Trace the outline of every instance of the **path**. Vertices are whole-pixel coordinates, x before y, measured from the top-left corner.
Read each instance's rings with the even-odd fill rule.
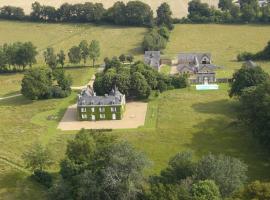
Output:
[[[3,100],[12,98],[20,96],[22,96],[22,94],[16,94],[18,95],[14,95],[0,98],[0,100]]]
[[[10,161],[6,158],[0,156],[0,162],[4,163],[12,167],[13,168],[18,170],[22,172],[27,174],[31,174],[32,173],[23,167],[11,161]]]

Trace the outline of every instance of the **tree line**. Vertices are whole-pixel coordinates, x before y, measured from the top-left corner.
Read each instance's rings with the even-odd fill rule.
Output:
[[[26,67],[32,68],[32,64],[36,64],[36,57],[38,54],[37,47],[31,42],[15,42],[17,43],[5,44],[0,47],[0,72],[12,72],[25,71]],[[71,47],[68,52],[68,56],[70,64],[79,64],[83,60],[84,66],[88,59],[92,60],[93,66],[95,66],[95,62],[100,56],[100,45],[98,41],[94,40],[91,41],[89,45],[85,39],[76,46]],[[43,53],[44,60],[47,66],[52,69],[56,69],[59,65],[63,68],[66,62],[67,55],[65,54],[64,50],[60,50],[57,54],[53,47],[48,47]]]
[[[270,41],[269,41],[264,49],[256,53],[246,52],[241,53],[237,55],[237,60],[240,61],[254,60],[258,60],[265,61],[270,60]]]
[[[32,5],[32,11],[30,15],[25,15],[24,11],[22,8],[10,6],[5,6],[0,9],[0,18],[15,20],[25,20],[47,22],[80,22],[103,23],[109,23],[118,25],[139,26],[145,26],[152,27],[155,25],[170,24],[168,28],[174,23],[244,23],[248,22],[259,23],[270,23],[270,4],[260,7],[257,0],[240,0],[238,6],[231,0],[219,0],[218,9],[211,7],[206,3],[203,3],[199,0],[191,0],[188,5],[188,16],[181,19],[169,19],[164,18],[166,10],[169,5],[165,3],[166,7],[161,5],[157,10],[157,16],[155,20],[152,9],[149,5],[139,1],[131,1],[126,4],[120,1],[116,2],[112,7],[105,9],[102,3],[95,3],[87,2],[83,4],[70,4],[66,3],[57,8],[50,6],[42,5],[38,2],[34,2]]]
[[[56,8],[52,6],[41,5],[39,2],[34,2],[32,5],[32,11],[29,16],[25,14],[22,8],[15,7],[11,6],[5,6],[0,9],[0,17],[5,19],[28,20],[32,21],[49,22],[81,22],[102,23],[102,22],[115,24],[119,25],[140,26],[152,26],[155,24],[155,20],[153,16],[153,12],[150,6],[140,1],[131,1],[126,4],[118,0],[111,8],[105,9],[102,3],[95,3],[87,2],[83,4],[71,4],[65,3],[60,6],[60,8]]]
[[[23,43],[21,42],[17,42],[15,43],[7,44],[5,43],[4,45],[0,46],[0,72],[13,71],[24,71],[27,66],[32,67],[32,65],[36,63],[36,57],[38,53],[36,49],[37,49],[31,42],[27,42]]]
[[[255,139],[256,139],[269,150],[270,144],[270,127],[269,123],[270,117],[269,111],[270,105],[270,98],[269,100],[270,92],[270,79],[269,74],[265,72],[262,68],[258,66],[252,67],[246,65],[242,65],[244,66],[233,74],[230,92],[229,93],[230,97],[236,97],[240,104],[239,109],[239,121],[247,125],[251,131]]]
[[[219,154],[207,154],[195,161],[191,152],[180,152],[170,158],[167,167],[161,171],[160,175],[155,175],[148,177],[144,177],[144,171],[151,166],[151,161],[142,153],[137,150],[127,142],[120,140],[116,137],[99,130],[91,131],[81,130],[74,139],[69,141],[67,145],[65,157],[60,161],[60,169],[57,178],[47,171],[51,165],[55,163],[50,149],[39,144],[35,144],[28,150],[24,152],[22,157],[25,162],[26,167],[30,169],[33,173],[32,178],[48,188],[49,198],[57,200],[71,200],[75,199],[80,200],[86,199],[105,200],[204,200],[223,200],[221,199],[240,200],[269,199],[270,183],[262,183],[258,181],[247,184],[247,165],[239,159]]]
[[[270,23],[270,3],[260,8],[259,5],[258,0],[239,0],[240,5],[236,5],[232,0],[219,0],[218,9],[213,8],[215,7],[210,7],[207,3],[203,3],[199,0],[191,0],[188,5],[188,16],[178,21],[178,22],[183,23],[244,23],[248,22],[257,23]]]
[[[184,88],[188,86],[187,77],[180,75],[171,76],[162,74],[156,70],[149,66],[141,62],[134,62],[136,63],[125,65],[116,57],[111,58],[113,59],[105,58],[105,67],[104,71],[96,74],[96,78],[93,86],[95,91],[98,95],[102,95],[107,94],[116,86],[118,87],[119,91],[126,95],[129,98],[142,98],[140,99],[148,98],[152,90],[156,90],[157,92],[161,92],[165,91],[169,89],[180,88]]]

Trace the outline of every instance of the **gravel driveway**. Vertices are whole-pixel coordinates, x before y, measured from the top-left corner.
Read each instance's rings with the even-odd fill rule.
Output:
[[[64,131],[73,130],[79,130],[83,128],[86,129],[128,129],[137,128],[144,125],[147,109],[147,103],[139,102],[129,102],[126,106],[126,110],[124,114],[124,116],[122,120],[118,120],[97,121],[94,122],[90,121],[78,121],[76,117],[76,105],[73,105],[69,107],[64,115],[63,119],[61,121],[58,126],[58,129],[60,129]]]

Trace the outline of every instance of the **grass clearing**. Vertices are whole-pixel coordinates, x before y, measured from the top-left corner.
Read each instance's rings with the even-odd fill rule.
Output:
[[[172,90],[164,93],[159,97],[158,104],[158,110],[157,125],[155,130],[143,129],[118,133],[123,138],[128,140],[141,150],[146,153],[151,160],[155,163],[149,173],[157,173],[166,166],[169,158],[179,152],[188,150],[194,152],[196,159],[210,152],[215,153],[221,153],[239,158],[249,165],[249,170],[248,174],[251,180],[261,179],[264,180],[270,180],[270,176],[268,172],[270,167],[270,161],[269,156],[256,141],[250,136],[249,131],[236,120],[236,110],[237,102],[229,98],[227,94],[228,89],[227,85],[222,85],[220,91],[207,91],[197,92],[194,87],[180,90]]]

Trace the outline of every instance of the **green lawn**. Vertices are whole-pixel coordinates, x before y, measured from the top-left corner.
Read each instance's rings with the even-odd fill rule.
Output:
[[[171,66],[165,65],[163,65],[160,70],[161,73],[169,75],[167,74],[170,74],[171,68]]]
[[[215,153],[221,153],[239,158],[248,164],[249,168],[248,174],[251,180],[259,179],[270,180],[270,160],[269,156],[256,142],[250,135],[249,131],[237,122],[235,109],[238,103],[235,100],[229,99],[227,92],[228,88],[227,85],[222,85],[220,91],[204,91],[198,92],[193,87],[186,89],[169,91],[162,94],[158,100],[158,108],[157,125],[155,130],[141,129],[130,132],[121,131],[117,133],[122,137],[128,140],[141,150],[145,152],[154,163],[149,173],[157,173],[166,166],[168,159],[172,156],[181,151],[192,151],[197,158],[210,152]]]
[[[262,50],[270,39],[270,25],[218,25],[210,24],[206,25],[202,24],[200,25],[176,25],[174,30],[172,31],[170,40],[164,53],[169,56],[173,56],[180,52],[207,52],[211,53],[214,64],[225,67],[217,72],[218,77],[230,77],[234,71],[236,69],[240,67],[242,63],[236,62],[236,55],[244,51],[256,52]],[[270,62],[258,62],[267,72],[270,72]]]

